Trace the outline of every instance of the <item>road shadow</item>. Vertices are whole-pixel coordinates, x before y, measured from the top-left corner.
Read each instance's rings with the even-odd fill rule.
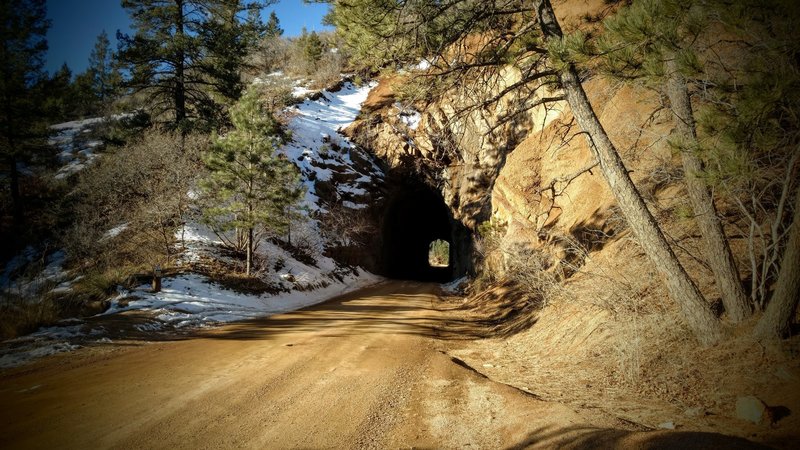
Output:
[[[507,447],[507,449],[546,448],[553,448],[579,450],[600,449],[689,449],[725,449],[734,450],[757,449],[767,449],[774,448],[741,438],[715,433],[665,430],[636,432],[614,429],[605,429],[589,427],[574,426],[557,429],[543,427],[530,432],[527,437],[517,444]]]
[[[190,339],[266,340],[278,335],[314,332],[325,338],[382,333],[413,335],[442,340],[457,341],[480,339],[493,336],[508,336],[530,328],[536,321],[535,311],[530,310],[530,302],[514,290],[502,289],[492,293],[492,298],[478,304],[464,303],[462,298],[445,295],[437,283],[391,281],[356,291],[296,311],[201,328],[177,327],[157,320],[155,312],[134,311],[90,317],[84,320],[86,330],[101,329],[111,342],[97,342],[87,330],[89,340],[81,345],[135,345],[147,342],[180,341]]]
[[[413,335],[436,339],[451,340],[469,340],[485,337],[490,324],[477,319],[453,317],[459,306],[430,294],[396,294],[370,295],[354,299],[349,295],[343,299],[336,299],[294,312],[239,322],[222,327],[198,332],[199,337],[215,339],[254,340],[268,339],[275,335],[299,334],[313,332],[322,337],[340,337],[378,333]]]

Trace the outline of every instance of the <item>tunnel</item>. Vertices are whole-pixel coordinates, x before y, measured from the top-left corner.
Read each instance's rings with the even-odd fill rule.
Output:
[[[407,178],[396,182],[388,194],[381,227],[383,275],[396,279],[442,282],[447,282],[464,275],[468,271],[471,240],[468,230],[459,222],[454,220],[440,193],[422,182]],[[449,265],[439,266],[429,262],[429,253],[432,241],[445,240],[449,245]]]

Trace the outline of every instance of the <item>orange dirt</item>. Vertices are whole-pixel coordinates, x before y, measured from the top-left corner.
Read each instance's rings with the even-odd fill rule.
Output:
[[[437,285],[406,282],[389,282],[341,297],[306,310],[218,328],[198,336],[175,341],[101,349],[83,349],[73,354],[59,355],[1,374],[0,448],[58,447],[63,448],[233,448],[397,448],[401,447],[476,448],[564,447],[569,448],[701,444],[750,449],[754,443],[709,433],[645,432],[594,409],[579,409],[556,402],[545,402],[530,394],[490,380],[443,352],[460,344],[476,326],[453,313],[454,304],[436,294]]]

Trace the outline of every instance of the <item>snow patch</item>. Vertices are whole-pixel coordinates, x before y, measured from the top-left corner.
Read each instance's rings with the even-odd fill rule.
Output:
[[[102,327],[86,331],[83,322],[77,319],[61,321],[59,326],[44,327],[31,334],[3,342],[7,345],[0,356],[0,368],[4,369],[19,366],[43,357],[55,354],[72,351],[83,347],[71,341],[89,336],[99,336],[106,332]]]
[[[55,178],[60,180],[67,178],[93,164],[98,156],[94,151],[103,145],[103,141],[95,140],[86,140],[82,136],[79,140],[79,135],[90,133],[92,128],[107,121],[115,121],[134,116],[133,114],[127,113],[104,117],[90,118],[85,120],[73,121],[53,125],[49,128],[56,133],[47,142],[59,149],[58,158],[63,165],[56,173]]]
[[[315,191],[314,180],[327,181],[331,180],[334,171],[324,165],[336,166],[353,173],[358,173],[350,156],[350,150],[355,146],[338,132],[352,124],[360,112],[362,103],[366,100],[369,91],[378,84],[374,82],[367,85],[358,87],[351,82],[345,82],[337,92],[322,91],[322,95],[316,100],[308,99],[289,109],[294,115],[288,126],[292,133],[293,140],[279,151],[299,167],[306,190],[305,204],[312,212],[320,209]],[[382,172],[378,166],[374,165],[371,176],[382,177]],[[340,148],[341,152],[331,155],[333,146]],[[337,187],[346,189],[343,183]],[[359,174],[359,178],[363,178],[364,174]]]
[[[340,282],[332,283],[326,287],[310,291],[297,291],[273,296],[242,294],[227,290],[211,281],[207,277],[196,274],[186,274],[163,280],[162,289],[159,293],[145,292],[146,286],[141,287],[132,292],[125,292],[113,300],[110,309],[104,315],[133,310],[152,311],[158,321],[177,327],[191,326],[195,327],[267,316],[292,311],[322,302],[335,296],[373,284],[382,279],[366,272],[362,272],[359,276],[347,276]],[[126,303],[120,301],[130,297],[134,294],[137,298]],[[144,325],[139,328],[144,331]]]
[[[38,294],[49,284],[62,282],[67,275],[63,267],[66,260],[66,253],[62,250],[58,250],[44,257],[45,268],[30,277],[18,273],[27,264],[32,263],[40,256],[33,247],[28,246],[21,254],[14,257],[7,263],[2,275],[0,275],[0,288],[7,292],[30,298],[38,302]]]
[[[129,227],[129,223],[123,223],[109,230],[103,235],[102,239],[113,239],[124,231]]]
[[[399,102],[395,102],[394,106],[398,111],[398,117],[401,122],[407,127],[412,130],[416,130],[418,128],[421,118],[421,113],[411,106],[405,105]]]
[[[36,347],[26,351],[19,351],[5,354],[0,357],[0,368],[4,369],[19,366],[40,358],[50,355],[77,350],[82,346],[68,343],[69,342],[56,342],[50,344]]]
[[[445,293],[454,294],[461,294],[463,290],[463,286],[468,280],[468,276],[463,277],[459,278],[448,283],[441,284],[441,288]]]
[[[315,91],[306,87],[302,86],[294,86],[292,89],[292,96],[296,98],[301,98],[305,97],[309,94],[315,92]]]

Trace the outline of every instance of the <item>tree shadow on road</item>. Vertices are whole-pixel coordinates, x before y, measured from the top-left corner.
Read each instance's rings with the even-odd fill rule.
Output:
[[[313,332],[323,337],[339,337],[380,333],[414,335],[443,340],[468,340],[484,338],[490,335],[497,324],[496,318],[482,318],[477,315],[464,314],[465,309],[460,303],[428,293],[412,294],[395,293],[391,294],[354,297],[350,295],[295,312],[259,319],[240,322],[200,333],[203,338],[252,340],[257,339],[268,339],[274,335],[297,334]]]
[[[531,432],[521,442],[506,448],[511,449],[540,448],[555,448],[581,450],[613,448],[660,449],[723,449],[740,450],[749,449],[766,449],[773,448],[761,444],[755,443],[743,438],[728,436],[716,433],[669,431],[665,430],[636,432],[616,429],[607,429],[577,426],[561,428],[542,427]]]
[[[492,336],[507,336],[531,327],[537,318],[525,309],[525,299],[512,292],[498,291],[496,298],[482,307],[465,303],[459,298],[441,295],[439,284],[423,283],[390,282],[383,285],[347,294],[301,310],[261,318],[239,321],[208,328],[176,328],[155,320],[152,313],[132,312],[95,317],[89,321],[93,327],[103,326],[117,345],[123,340],[133,345],[138,341],[177,341],[197,338],[243,340],[265,340],[281,335],[313,333],[326,338],[384,333],[421,336],[435,339],[455,341],[480,339]]]

